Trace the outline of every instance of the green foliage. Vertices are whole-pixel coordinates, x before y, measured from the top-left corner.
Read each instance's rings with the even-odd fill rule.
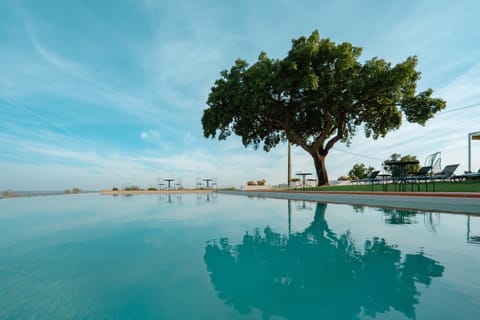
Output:
[[[423,124],[437,112],[445,108],[445,101],[433,98],[431,89],[416,94],[416,85],[421,73],[416,71],[417,57],[411,57],[394,66],[382,59],[374,58],[363,63],[359,62],[362,49],[349,43],[336,44],[329,39],[321,39],[317,30],[308,37],[301,37],[292,41],[292,47],[287,56],[280,60],[268,58],[266,53],[262,52],[256,63],[250,66],[246,61],[238,59],[229,71],[224,70],[212,88],[201,120],[205,137],[225,139],[233,133],[241,137],[244,146],[253,146],[256,150],[260,145],[266,151],[287,140],[305,150],[313,157],[320,186],[328,183],[324,159],[335,143],[340,141],[348,145],[360,127],[367,136],[376,139],[401,126],[403,111],[408,121]]]
[[[117,191],[120,190],[116,187],[113,187],[112,190],[113,191]]]
[[[400,174],[401,168],[397,166],[389,166],[385,163],[388,161],[413,161],[418,160],[416,156],[410,155],[401,156],[400,154],[396,153],[395,153],[391,155],[389,159],[385,160],[382,165],[384,170],[391,173],[393,176],[397,176]],[[420,168],[419,164],[415,164],[413,165],[407,165],[405,168],[405,172],[408,173],[413,173],[417,172]]]
[[[142,189],[141,187],[137,186],[133,185],[135,186],[128,186],[124,188],[124,190],[129,191],[141,191]]]
[[[81,193],[81,189],[77,187],[75,187],[73,188],[71,189],[73,190],[67,189],[63,192],[66,194],[73,194],[71,193],[76,194]]]
[[[362,179],[370,175],[374,170],[374,168],[370,166],[368,168],[362,163],[356,163],[349,172],[348,175],[350,178],[355,179],[355,178]]]

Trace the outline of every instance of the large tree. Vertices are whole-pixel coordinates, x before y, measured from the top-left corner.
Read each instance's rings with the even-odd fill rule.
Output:
[[[307,151],[313,157],[319,185],[329,184],[325,161],[326,157],[334,145],[340,141],[348,145],[358,129],[362,126],[366,136],[376,139],[401,126],[403,113],[408,121],[423,124],[446,105],[442,99],[433,98],[431,89],[416,94],[416,85],[421,73],[415,70],[417,58],[413,56],[394,66],[382,59],[373,58],[363,63],[359,62],[362,49],[349,43],[336,44],[328,39],[321,39],[315,30],[308,38],[302,37],[292,41],[292,47],[287,56],[281,60],[268,58],[265,52],[260,53],[258,61],[250,66],[246,61],[238,59],[229,71],[224,70],[212,88],[207,101],[208,108],[204,110],[202,121],[204,136],[224,140],[233,133],[240,136],[244,145],[256,148],[262,144],[266,152],[281,142],[289,141]]]

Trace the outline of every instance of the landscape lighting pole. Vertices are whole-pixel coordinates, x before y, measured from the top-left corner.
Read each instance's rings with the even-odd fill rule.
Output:
[[[468,172],[471,172],[471,140],[480,140],[480,131],[476,131],[478,132],[473,132],[468,134]]]

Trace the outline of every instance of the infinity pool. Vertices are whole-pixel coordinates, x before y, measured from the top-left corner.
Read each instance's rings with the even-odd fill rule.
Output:
[[[445,213],[407,211],[367,207],[210,194],[184,194],[132,196],[104,196],[88,194],[8,199],[0,199],[0,319],[479,319],[480,312],[480,217]]]

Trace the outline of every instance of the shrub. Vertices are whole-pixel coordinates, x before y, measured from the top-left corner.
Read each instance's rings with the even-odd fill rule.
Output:
[[[138,191],[143,190],[138,186],[129,186],[124,189],[127,191]]]
[[[258,180],[257,183],[260,187],[261,186],[265,185],[266,181],[265,179],[261,179],[263,180]]]
[[[15,197],[19,196],[15,193],[9,190],[5,191],[4,191],[2,195],[1,197],[0,195],[0,198],[4,197],[7,198],[11,197]]]

